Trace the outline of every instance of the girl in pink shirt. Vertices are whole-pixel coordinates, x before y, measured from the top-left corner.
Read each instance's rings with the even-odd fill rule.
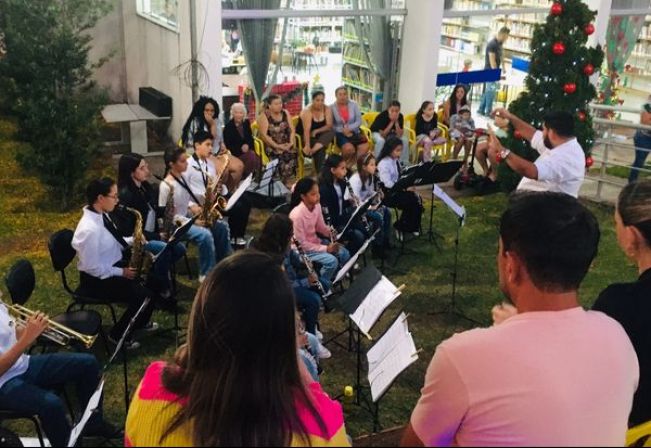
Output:
[[[325,224],[320,203],[319,186],[313,178],[302,178],[295,186],[291,202],[292,210],[289,215],[293,223],[294,235],[300,243],[310,260],[321,265],[320,275],[329,280],[333,279],[339,267],[347,262],[350,258],[349,252],[339,243],[330,242],[331,229]],[[324,239],[325,235],[329,237]]]

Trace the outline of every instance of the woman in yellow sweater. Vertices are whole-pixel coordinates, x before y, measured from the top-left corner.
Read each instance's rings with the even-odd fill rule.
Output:
[[[278,264],[268,255],[256,252],[242,251],[219,264],[206,279],[197,293],[190,318],[187,344],[179,349],[172,363],[156,362],[149,366],[132,402],[127,419],[125,446],[348,446],[341,406],[329,398],[313,380],[296,354],[295,305],[291,287]]]

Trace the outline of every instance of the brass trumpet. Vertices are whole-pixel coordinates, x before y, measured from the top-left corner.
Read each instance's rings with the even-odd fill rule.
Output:
[[[48,326],[41,336],[63,346],[67,346],[74,340],[81,342],[88,349],[92,347],[98,335],[86,335],[75,331],[63,325],[48,319],[47,322]],[[28,320],[38,313],[29,309],[17,304],[10,305],[6,304],[9,312],[16,320],[16,326],[25,327]]]

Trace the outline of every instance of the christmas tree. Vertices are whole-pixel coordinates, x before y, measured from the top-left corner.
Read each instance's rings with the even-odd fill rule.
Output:
[[[541,130],[544,116],[552,110],[570,112],[575,116],[575,126],[577,139],[586,153],[586,164],[591,165],[590,151],[594,143],[594,133],[592,119],[587,106],[597,95],[596,89],[589,79],[601,66],[605,57],[601,47],[590,48],[586,46],[589,37],[595,30],[593,22],[597,12],[592,11],[580,0],[557,0],[553,4],[546,23],[535,26],[531,47],[532,54],[528,75],[525,81],[527,90],[509,105],[509,111]],[[532,161],[538,157],[538,152],[532,149],[526,140],[515,134],[512,127],[506,138],[502,139],[503,146]],[[513,191],[521,178],[505,164],[500,164],[499,177],[503,190]]]

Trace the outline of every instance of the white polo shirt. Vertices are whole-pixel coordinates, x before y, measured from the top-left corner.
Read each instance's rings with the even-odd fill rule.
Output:
[[[540,157],[534,162],[538,171],[538,180],[523,178],[519,185],[517,190],[561,192],[577,198],[585,176],[585,155],[576,138],[569,141],[553,149],[549,149],[544,145],[543,131],[537,131],[532,138],[531,146],[540,153]]]
[[[17,343],[16,334],[16,327],[15,320],[9,315],[7,307],[2,303],[0,301],[0,354],[3,354],[7,352]],[[23,354],[18,359],[0,378],[0,388],[9,381],[23,374],[28,370],[29,364],[29,356]]]

